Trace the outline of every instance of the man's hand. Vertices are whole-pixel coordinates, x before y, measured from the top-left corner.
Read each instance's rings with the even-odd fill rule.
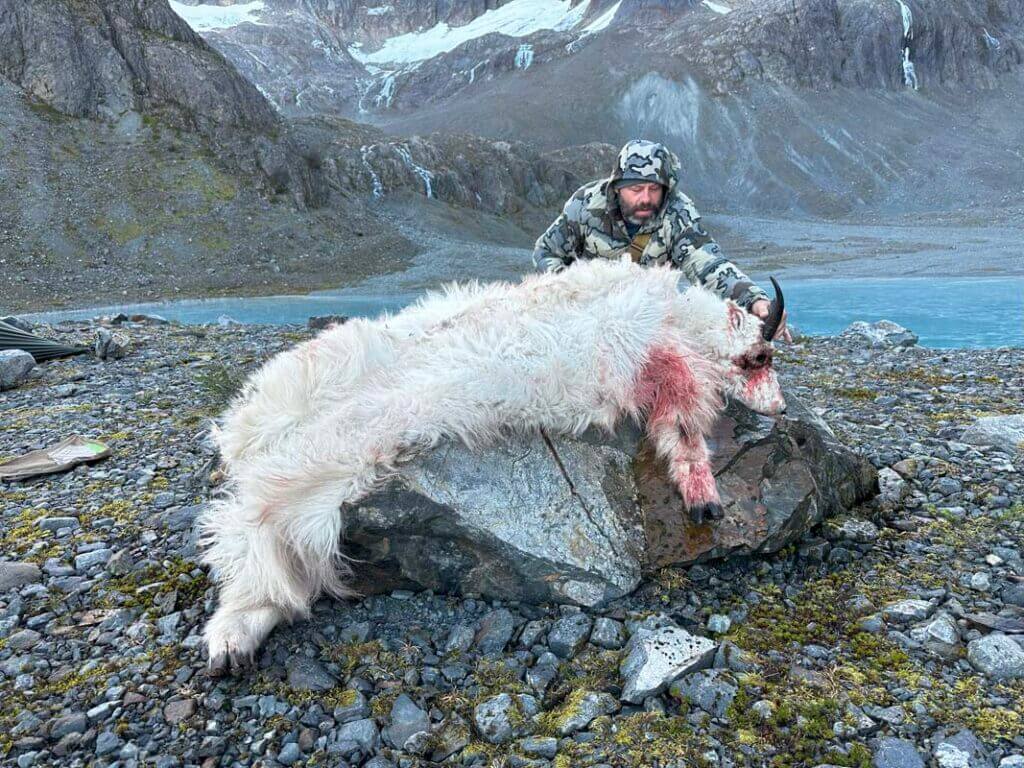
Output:
[[[770,310],[770,302],[765,299],[759,299],[752,304],[749,308],[750,313],[753,314],[763,320],[768,317]],[[788,343],[792,343],[792,338],[789,330],[787,326],[787,317],[788,313],[784,310],[780,324],[774,336],[773,340],[782,339]]]

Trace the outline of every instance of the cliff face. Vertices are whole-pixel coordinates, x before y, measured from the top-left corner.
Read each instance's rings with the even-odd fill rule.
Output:
[[[212,135],[233,127],[266,133],[278,125],[278,118],[261,94],[161,0],[1,0],[0,5],[0,73],[35,98],[70,116],[118,119],[130,112],[159,112],[179,127]]]
[[[266,0],[257,16],[204,26],[202,34],[266,92],[284,115],[342,115],[402,134],[470,132],[498,139],[524,140],[552,149],[592,142],[618,143],[637,135],[669,142],[685,160],[688,188],[701,202],[734,210],[850,215],[858,212],[956,208],[964,204],[998,205],[1008,190],[1024,184],[1024,171],[1007,170],[1006,161],[1024,138],[1017,105],[1024,86],[1020,65],[1024,52],[1024,0],[596,0],[451,4],[411,0],[385,3],[326,0]]]

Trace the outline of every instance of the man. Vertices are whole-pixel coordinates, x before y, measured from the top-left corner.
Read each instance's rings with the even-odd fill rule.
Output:
[[[679,163],[675,155],[662,144],[643,140],[631,140],[620,151],[615,169],[610,177],[592,182],[578,189],[565,205],[562,213],[536,242],[533,258],[534,266],[547,271],[559,271],[578,259],[617,258],[628,252],[634,261],[643,265],[668,263],[681,270],[691,283],[704,286],[723,298],[732,299],[761,319],[768,316],[770,304],[767,294],[721,254],[718,245],[701,225],[700,216],[690,199],[677,188]],[[775,337],[791,340],[784,316]]]

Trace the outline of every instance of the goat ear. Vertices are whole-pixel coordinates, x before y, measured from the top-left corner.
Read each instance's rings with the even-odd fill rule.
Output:
[[[730,303],[728,306],[729,322],[731,329],[738,330],[742,324],[744,311],[736,305]]]

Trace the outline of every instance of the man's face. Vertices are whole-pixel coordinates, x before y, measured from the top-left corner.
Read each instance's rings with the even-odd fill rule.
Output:
[[[618,188],[620,210],[624,219],[640,222],[655,214],[661,204],[663,193],[663,188],[661,184],[650,182],[640,182]]]

